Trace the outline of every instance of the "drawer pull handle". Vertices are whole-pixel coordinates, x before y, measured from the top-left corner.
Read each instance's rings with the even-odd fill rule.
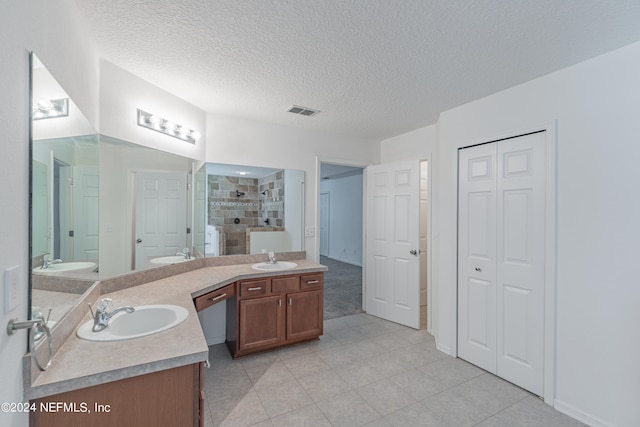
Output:
[[[253,287],[246,289],[249,291],[253,291],[260,290],[263,288],[259,287]]]
[[[317,284],[320,282],[317,280],[311,280],[306,282],[308,284]]]
[[[212,298],[209,300],[214,301],[215,301],[219,299],[223,298],[228,294],[224,293],[220,295]]]

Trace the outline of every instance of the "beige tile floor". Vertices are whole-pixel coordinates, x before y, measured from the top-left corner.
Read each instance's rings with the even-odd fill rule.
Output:
[[[462,360],[452,358],[436,350],[433,337],[425,332],[410,329],[363,313],[325,321],[324,335],[320,340],[232,361],[224,344],[209,347],[211,367],[205,371],[205,426],[296,426],[453,426],[511,427],[516,426],[578,426],[582,424],[556,411],[531,394]]]

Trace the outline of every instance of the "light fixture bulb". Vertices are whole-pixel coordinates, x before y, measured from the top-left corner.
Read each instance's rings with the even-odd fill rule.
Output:
[[[155,128],[159,128],[160,124],[162,120],[161,118],[155,115],[151,115],[148,119],[149,123]]]

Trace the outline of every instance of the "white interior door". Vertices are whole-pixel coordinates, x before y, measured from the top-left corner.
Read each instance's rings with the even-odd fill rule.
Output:
[[[545,134],[542,132],[461,150],[459,157],[459,222],[458,341],[459,356],[540,396],[543,392],[544,308],[545,210]]]
[[[330,193],[320,193],[320,247],[319,251],[321,256],[329,256],[330,217]]]
[[[419,310],[420,296],[419,273],[420,273],[418,252],[419,246],[419,189],[420,173],[418,161],[408,161],[367,167],[366,256],[365,278],[366,309],[369,314],[418,329],[420,316]]]
[[[98,167],[94,166],[75,166],[73,169],[73,240],[74,260],[88,260],[97,261],[99,250],[99,176]]]
[[[136,208],[135,235],[136,242],[135,261],[136,270],[146,266],[150,257],[174,255],[186,246],[186,229],[187,205],[186,198],[187,186],[186,182],[187,176],[184,172],[136,172],[135,177],[135,204]]]

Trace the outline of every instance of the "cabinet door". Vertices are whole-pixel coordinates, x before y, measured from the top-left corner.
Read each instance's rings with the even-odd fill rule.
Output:
[[[239,316],[239,331],[238,335],[240,351],[270,347],[281,342],[283,338],[283,319],[282,296],[272,296],[243,300],[239,302],[240,311]]]
[[[300,340],[318,337],[323,334],[323,294],[321,290],[314,291],[295,293],[287,295],[287,340],[290,341]]]

